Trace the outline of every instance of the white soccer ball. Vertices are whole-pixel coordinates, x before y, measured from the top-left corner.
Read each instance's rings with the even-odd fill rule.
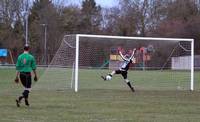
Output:
[[[106,80],[111,80],[113,78],[109,75],[107,75],[106,78]]]

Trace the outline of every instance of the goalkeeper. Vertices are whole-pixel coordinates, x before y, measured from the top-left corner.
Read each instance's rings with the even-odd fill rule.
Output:
[[[31,88],[32,81],[31,77],[31,73],[33,70],[34,76],[34,81],[37,81],[38,77],[37,79],[36,66],[35,58],[30,54],[29,53],[29,47],[30,46],[26,45],[25,44],[24,51],[20,56],[19,54],[16,65],[16,71],[17,69],[15,81],[17,84],[19,81],[19,77],[20,79],[20,80],[24,88],[24,90],[21,96],[18,97],[18,99],[16,99],[16,103],[17,107],[20,107],[21,100],[24,98],[25,102],[25,105],[28,106],[29,106],[29,102],[28,99]]]
[[[127,78],[128,71],[131,63],[133,63],[134,55],[134,54],[136,50],[136,49],[133,50],[131,55],[129,54],[123,55],[121,51],[121,49],[119,49],[119,53],[121,57],[123,60],[122,64],[118,70],[115,70],[111,72],[111,73],[104,77],[105,76],[100,76],[105,80],[110,80],[110,79],[106,78],[110,76],[111,79],[114,74],[121,74],[124,79],[124,80],[126,83],[130,88],[132,92],[135,92],[134,88],[131,84],[129,80]]]

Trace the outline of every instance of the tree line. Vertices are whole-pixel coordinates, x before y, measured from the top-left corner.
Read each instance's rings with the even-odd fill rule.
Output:
[[[22,52],[22,47],[24,46],[26,37],[26,17],[28,17],[28,41],[31,46],[31,52],[38,57],[40,62],[44,53],[44,38],[45,29],[44,24],[46,25],[47,33],[47,50],[49,55],[53,55],[56,51],[64,35],[69,34],[75,34],[79,33],[86,34],[102,34],[107,35],[130,36],[138,36],[163,37],[186,38],[191,38],[195,39],[195,54],[200,54],[200,4],[199,0],[117,0],[117,5],[109,8],[106,8],[97,4],[94,0],[83,0],[80,5],[70,4],[70,0],[36,0],[32,1],[26,0],[0,0],[0,48],[8,48],[13,52],[14,58],[20,53]]]

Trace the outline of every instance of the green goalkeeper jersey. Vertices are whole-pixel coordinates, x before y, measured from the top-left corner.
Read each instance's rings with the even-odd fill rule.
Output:
[[[23,53],[20,55],[19,56],[17,60],[16,66],[16,70],[20,72],[31,72],[31,71],[36,69],[36,62],[34,57],[30,54],[26,52],[24,53]]]

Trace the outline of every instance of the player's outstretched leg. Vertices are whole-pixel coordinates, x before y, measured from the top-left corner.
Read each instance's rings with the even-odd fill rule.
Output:
[[[135,91],[134,87],[133,87],[128,79],[125,79],[125,81],[133,93],[134,91],[135,93]]]
[[[105,76],[101,76],[102,79],[105,80],[111,80],[113,75],[116,73],[115,70],[113,71],[109,74]]]
[[[105,81],[106,80],[106,76],[101,76],[101,78]]]

